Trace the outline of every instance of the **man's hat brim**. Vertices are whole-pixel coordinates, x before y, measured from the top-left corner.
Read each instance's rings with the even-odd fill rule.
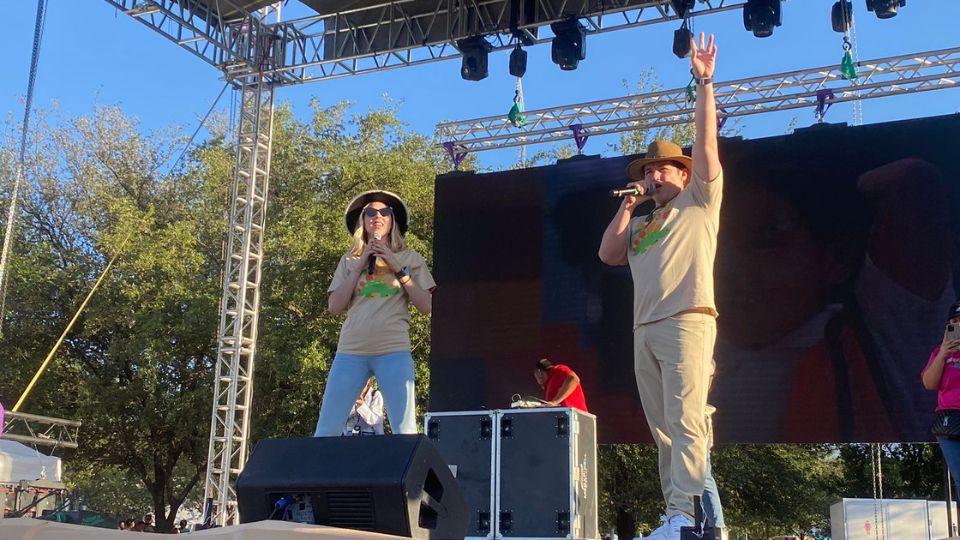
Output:
[[[397,195],[391,192],[382,190],[371,190],[360,194],[353,198],[347,207],[344,215],[345,225],[351,236],[355,231],[358,219],[364,207],[373,202],[380,202],[387,205],[393,209],[394,223],[402,234],[406,234],[408,228],[409,214],[408,208],[402,199]]]

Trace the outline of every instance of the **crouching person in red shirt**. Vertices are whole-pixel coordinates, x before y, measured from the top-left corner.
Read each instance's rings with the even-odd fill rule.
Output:
[[[545,399],[550,406],[570,407],[589,412],[579,378],[575,372],[564,364],[556,364],[545,358],[538,360],[534,374],[538,383],[545,392]]]

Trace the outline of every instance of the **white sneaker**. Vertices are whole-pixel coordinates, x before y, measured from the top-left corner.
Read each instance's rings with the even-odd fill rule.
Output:
[[[680,540],[680,527],[693,527],[693,522],[689,518],[682,514],[676,514],[667,521],[666,516],[661,516],[661,520],[663,524],[644,538],[651,540]]]

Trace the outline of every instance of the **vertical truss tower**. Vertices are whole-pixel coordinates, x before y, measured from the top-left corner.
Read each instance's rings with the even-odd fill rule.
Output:
[[[221,526],[237,522],[235,480],[247,460],[250,412],[252,402],[254,364],[256,350],[264,235],[267,208],[273,117],[274,83],[262,73],[269,68],[276,41],[265,25],[251,24],[240,38],[248,41],[249,60],[255,63],[255,71],[236,79],[241,96],[236,149],[237,159],[234,172],[229,216],[214,385],[214,395],[205,486],[204,523]],[[279,21],[280,3],[258,12],[261,22],[273,16]]]

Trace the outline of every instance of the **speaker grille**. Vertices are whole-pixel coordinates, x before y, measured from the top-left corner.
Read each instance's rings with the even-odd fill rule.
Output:
[[[330,526],[359,530],[375,531],[375,522],[376,524],[373,498],[371,490],[331,490],[326,493],[327,511]]]

